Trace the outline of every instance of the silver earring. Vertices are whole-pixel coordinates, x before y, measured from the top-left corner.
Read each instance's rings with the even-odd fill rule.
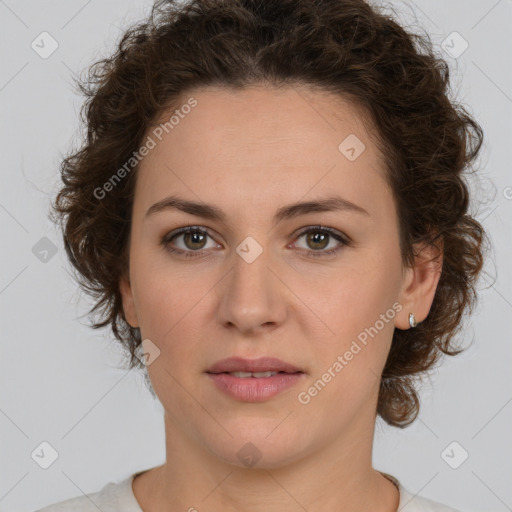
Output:
[[[411,328],[412,328],[416,327],[417,323],[414,314],[410,313],[409,316],[409,323]]]

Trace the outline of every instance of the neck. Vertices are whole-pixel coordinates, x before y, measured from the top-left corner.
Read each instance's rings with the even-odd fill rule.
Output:
[[[317,447],[288,463],[277,467],[247,468],[225,462],[200,446],[173,425],[166,414],[165,420],[167,457],[165,464],[141,474],[133,482],[134,493],[144,512],[171,512],[184,511],[235,512],[243,510],[258,512],[295,512],[299,510],[317,510],[343,512],[352,512],[356,510],[372,510],[376,512],[397,512],[400,495],[395,485],[373,468],[371,462],[374,421],[370,429],[356,431],[354,435],[339,435],[334,442],[327,443],[321,448]]]

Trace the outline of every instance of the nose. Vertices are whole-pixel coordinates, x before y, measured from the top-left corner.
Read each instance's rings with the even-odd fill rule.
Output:
[[[237,328],[240,332],[245,334],[277,328],[284,322],[287,310],[286,299],[286,287],[279,278],[275,267],[270,260],[268,251],[264,250],[252,263],[247,261],[237,253],[234,257],[233,267],[218,288],[220,295],[217,314],[218,320],[225,328]]]

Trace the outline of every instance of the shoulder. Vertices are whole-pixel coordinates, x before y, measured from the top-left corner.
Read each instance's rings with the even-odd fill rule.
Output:
[[[132,481],[135,475],[131,475],[127,478],[117,483],[110,482],[97,492],[67,499],[47,506],[34,512],[98,512],[98,508],[103,512],[143,512],[135,498],[132,489]]]
[[[400,512],[462,512],[459,510],[448,506],[434,500],[408,493],[407,499],[403,499],[401,495],[399,508]],[[402,501],[404,502],[402,506]]]
[[[403,512],[462,512],[457,509],[452,508],[437,501],[411,493],[399,483],[400,499],[398,511]]]
[[[400,481],[394,476],[384,472],[380,471],[381,474],[393,482],[399,490],[399,501],[398,512],[462,512],[453,508],[452,508],[437,501],[414,494],[404,487]]]
[[[49,505],[34,512],[62,512],[66,511],[73,512],[90,512],[97,511],[101,505],[98,502],[98,498],[99,492],[91,494],[72,498]]]

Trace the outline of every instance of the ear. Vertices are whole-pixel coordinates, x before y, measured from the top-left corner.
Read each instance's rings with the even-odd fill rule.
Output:
[[[431,307],[442,271],[443,261],[443,255],[442,244],[436,246],[421,244],[416,244],[414,248],[416,256],[414,267],[406,269],[398,301],[404,307],[396,317],[395,326],[400,329],[410,329],[409,318],[410,313],[414,314],[417,323],[419,323],[427,317]]]
[[[126,321],[134,328],[139,327],[139,323],[137,318],[135,306],[131,284],[127,275],[123,274],[120,279],[119,285],[122,298],[123,310]]]

